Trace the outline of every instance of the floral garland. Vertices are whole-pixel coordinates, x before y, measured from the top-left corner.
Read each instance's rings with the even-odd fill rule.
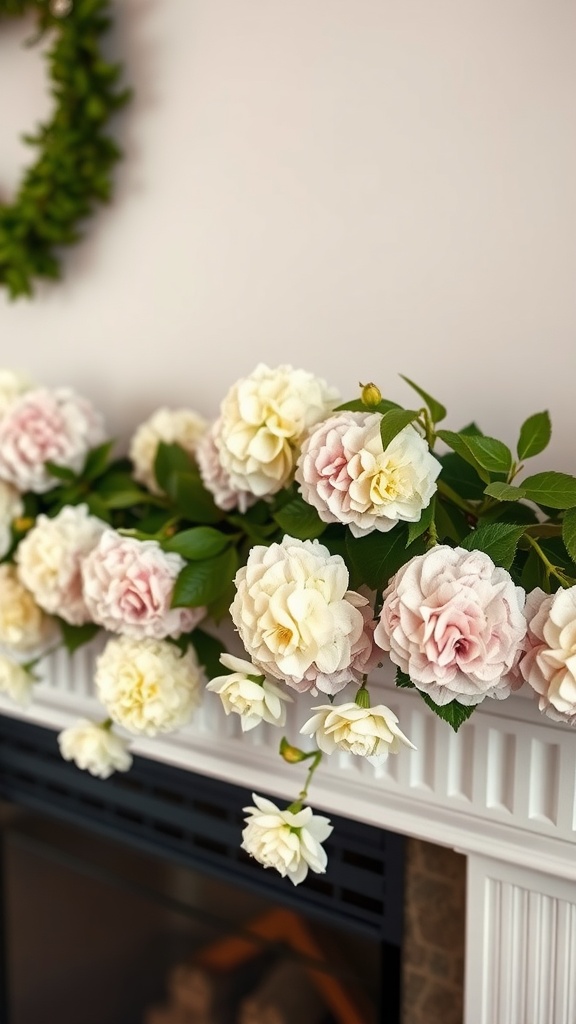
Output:
[[[95,204],[109,201],[111,192],[111,169],[121,155],[117,145],[104,131],[110,116],[128,100],[129,91],[117,89],[121,68],[106,61],[100,51],[100,38],[110,25],[110,0],[0,0],[0,17],[22,15],[29,11],[37,13],[39,34],[35,42],[47,33],[56,35],[47,55],[51,88],[55,101],[55,109],[50,121],[24,139],[38,150],[37,160],[26,172],[13,203],[0,205],[0,283],[6,286],[11,298],[32,295],[34,278],[56,279],[61,275],[56,250],[79,240],[78,223],[91,213]]]
[[[298,884],[309,871],[324,872],[330,823],[305,806],[309,783],[323,756],[340,749],[377,763],[411,744],[390,708],[371,703],[367,676],[388,656],[397,669],[397,686],[414,688],[432,710],[457,730],[484,699],[504,699],[525,683],[548,718],[576,726],[576,477],[558,472],[525,473],[524,462],[546,449],[552,430],[547,412],[534,414],[521,427],[515,452],[471,424],[457,432],[439,428],[447,409],[405,377],[419,399],[411,409],[384,398],[374,384],[363,385],[360,398],[346,402],[324,381],[303,370],[261,365],[230,388],[213,424],[188,409],[159,409],[133,434],[128,456],[114,457],[100,414],[72,389],[36,387],[9,371],[0,372],[0,690],[22,704],[30,700],[39,660],[62,643],[72,652],[102,629],[111,634],[95,666],[95,692],[106,711],[101,722],[82,721],[59,734],[62,756],[101,778],[130,767],[129,737],[172,731],[188,722],[205,690],[219,696],[226,714],[239,714],[244,732],[264,722],[283,727],[287,702],[316,698],[301,733],[316,742],[309,751],[282,739],[279,752],[287,762],[307,766],[305,785],[285,810],[257,795],[248,809],[242,847]],[[228,653],[206,623],[218,623],[229,614],[248,657]]]

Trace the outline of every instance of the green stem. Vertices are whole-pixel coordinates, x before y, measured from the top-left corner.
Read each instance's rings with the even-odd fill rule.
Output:
[[[321,762],[323,756],[321,750],[315,750],[306,755],[306,759],[310,759],[311,763],[308,770],[304,786],[298,795],[298,799],[289,806],[288,810],[294,813],[298,813],[302,808],[308,794],[308,790],[315,772]]]
[[[478,514],[478,509],[459,496],[450,486],[440,479],[437,482],[437,488],[439,493],[452,503],[468,514],[473,516],[476,518]]]
[[[546,576],[548,580],[550,576],[554,576],[560,583],[562,587],[568,588],[574,585],[574,581],[554,565],[550,561],[536,540],[525,532],[524,536],[545,566]]]

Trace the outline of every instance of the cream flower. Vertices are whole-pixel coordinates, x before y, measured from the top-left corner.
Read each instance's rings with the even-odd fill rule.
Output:
[[[375,765],[382,763],[390,753],[397,753],[402,745],[416,749],[399,728],[397,716],[387,707],[382,704],[364,709],[353,702],[340,705],[323,705],[312,709],[317,713],[304,724],[300,731],[302,735],[314,736],[319,749],[328,754],[337,749],[357,755],[366,757],[369,762]]]
[[[249,731],[263,721],[276,726],[284,726],[286,718],[285,702],[291,702],[292,698],[267,679],[250,663],[228,654],[220,654],[220,663],[232,671],[228,674],[216,677],[207,684],[207,689],[219,695],[226,714],[236,713],[241,716],[241,726],[243,731]]]
[[[156,493],[160,493],[154,472],[154,465],[158,447],[161,442],[168,444],[176,443],[193,456],[198,441],[206,431],[208,426],[206,420],[193,411],[186,409],[178,409],[172,410],[164,407],[155,411],[150,418],[139,427],[131,440],[129,454],[134,466],[134,478]]]
[[[112,719],[132,733],[143,733],[150,736],[179,729],[188,722],[199,702],[201,673],[195,653],[191,648],[183,655],[175,645],[166,641],[149,638],[138,640],[123,636],[109,641],[96,663],[95,680],[97,695]]]
[[[316,541],[301,541],[286,535],[280,544],[253,546],[246,565],[238,571],[235,581],[237,591],[230,609],[233,621],[254,664],[263,674],[273,676],[300,690],[317,689],[333,694],[366,671],[367,662],[372,658],[373,640],[371,624],[364,612],[368,604],[365,598],[347,590],[349,577],[344,560]]]
[[[273,370],[261,363],[251,375],[238,381],[230,390],[221,405],[220,429],[216,441],[219,451],[221,464],[229,475],[232,486],[237,490],[250,492],[259,497],[276,493],[290,480],[300,444],[307,430],[326,415],[338,401],[338,394],[321,379],[303,370],[296,370],[286,364]]]
[[[82,572],[84,601],[92,620],[112,632],[118,632],[132,637],[177,638],[183,633],[193,630],[206,613],[206,608],[171,608],[171,601],[176,578],[186,562],[179,554],[164,552],[157,541],[140,541],[108,529],[82,563]]]
[[[248,815],[243,833],[242,848],[265,867],[274,867],[283,877],[287,876],[295,886],[303,881],[310,870],[315,873],[325,873],[327,857],[322,845],[334,829],[327,818],[316,815],[307,807],[295,812],[289,809],[281,810],[271,801],[252,793],[255,805],[243,808]]]
[[[16,567],[7,563],[0,565],[0,648],[29,655],[38,654],[49,644],[56,634],[56,627],[54,621],[48,617],[38,605],[31,594],[18,578]]]
[[[198,442],[195,455],[197,463],[204,486],[212,494],[215,504],[223,510],[227,511],[237,508],[242,514],[258,499],[249,491],[236,489],[232,484],[228,473],[221,464],[218,447],[216,442],[220,429],[220,421],[217,420]]]
[[[105,440],[102,418],[88,401],[66,387],[54,390],[37,389],[26,392],[9,407],[0,423],[0,478],[15,485],[22,492],[30,490],[36,493],[44,493],[58,483],[44,464],[49,461],[77,472],[81,470],[89,449]]]
[[[19,664],[0,654],[0,693],[5,694],[16,703],[24,707],[28,706],[31,702],[33,686],[36,680],[30,671],[23,665]]]
[[[114,733],[108,725],[95,723],[86,719],[82,719],[58,734],[58,743],[62,757],[67,761],[72,761],[80,768],[99,778],[106,779],[116,771],[128,771],[132,764],[132,757],[128,750],[127,741]]]
[[[0,480],[0,558],[3,558],[9,550],[12,542],[12,534],[11,529],[14,519],[22,515],[24,508],[19,492],[12,486]]]
[[[565,590],[559,590],[553,595],[546,595],[540,588],[528,595],[525,612],[528,623],[528,631],[526,645],[527,650],[520,662],[520,671],[523,677],[539,697],[539,709],[552,719],[576,726],[576,586]]]
[[[389,651],[391,660],[409,675],[415,686],[428,694],[436,704],[443,705],[455,699],[466,705],[475,705],[488,696],[503,699],[518,684],[514,671],[526,632],[526,623],[523,613],[525,595],[522,589],[515,586],[508,572],[498,566],[483,552],[439,545],[422,555],[414,557],[397,572],[384,592],[384,602],[374,638],[383,650]]]
[[[0,369],[0,420],[4,416],[7,411],[22,394],[31,389],[32,385],[28,378],[20,374],[10,370],[4,369]]]
[[[322,422],[303,443],[295,474],[304,500],[315,508],[323,522],[348,524],[354,537],[359,537],[376,530],[387,533],[400,521],[417,522],[436,490],[436,479],[442,467],[430,452],[427,443],[412,426],[407,426],[383,450],[380,431],[381,418],[380,414],[343,411]]]
[[[105,523],[90,514],[86,505],[66,506],[52,519],[44,515],[39,515],[34,526],[20,543],[16,553],[19,577],[45,611],[59,616],[72,625],[80,625],[89,621],[91,617],[84,600],[82,588],[81,566],[84,559],[94,548],[105,530],[110,528]]]

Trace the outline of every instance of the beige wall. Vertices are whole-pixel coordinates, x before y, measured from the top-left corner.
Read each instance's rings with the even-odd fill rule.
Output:
[[[547,405],[557,426],[554,450],[559,467],[573,467],[573,397],[576,362],[576,3],[572,0],[154,0],[117,0],[117,46],[137,96],[117,125],[127,156],[117,173],[116,203],[90,223],[85,243],[67,253],[64,283],[40,288],[35,302],[12,304],[0,295],[0,359],[51,383],[68,382],[92,395],[107,410],[113,430],[124,431],[160,402],[190,404],[209,414],[230,382],[260,360],[293,362],[319,372],[350,392],[358,379],[374,378],[403,401],[409,394],[394,375],[404,371],[451,405],[453,428],[475,414],[487,432],[500,432],[511,442],[524,415]],[[2,108],[2,133],[14,139],[46,107],[42,62],[16,52],[18,29],[0,32],[0,95],[12,97]],[[17,182],[21,148],[1,143],[0,182]]]

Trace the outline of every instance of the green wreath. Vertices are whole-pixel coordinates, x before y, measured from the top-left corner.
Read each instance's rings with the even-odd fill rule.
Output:
[[[39,152],[36,161],[25,173],[13,202],[0,205],[0,283],[6,286],[12,298],[32,294],[34,278],[60,278],[57,249],[80,240],[78,225],[98,204],[109,200],[111,193],[111,168],[121,155],[116,143],[105,133],[105,126],[112,113],[127,101],[130,91],[118,87],[121,68],[105,61],[100,50],[100,38],[110,25],[109,0],[0,0],[0,16],[20,16],[31,10],[37,13],[39,30],[35,43],[48,32],[55,36],[47,55],[52,94],[56,103],[52,119],[23,139]]]

